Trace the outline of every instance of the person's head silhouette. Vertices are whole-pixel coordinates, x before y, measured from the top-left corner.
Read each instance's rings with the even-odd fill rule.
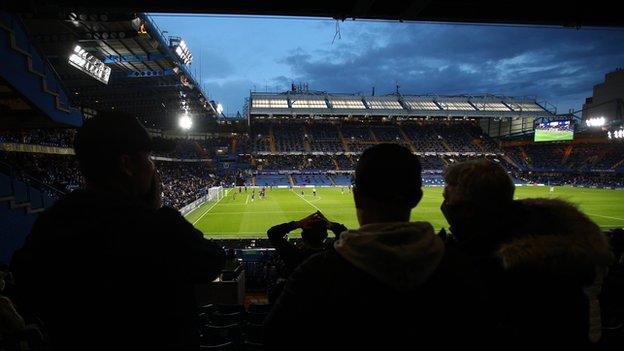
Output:
[[[136,118],[119,113],[105,112],[85,121],[77,133],[74,146],[77,159],[87,187],[99,190],[122,193],[126,195],[143,198],[152,206],[153,197],[159,196],[158,186],[159,182],[155,170],[155,166],[150,157],[152,142],[148,133]]]
[[[396,144],[383,143],[366,149],[361,156],[357,164],[353,181],[354,185],[353,190],[359,225],[384,222],[402,222],[409,221],[411,210],[418,204],[422,197],[421,166],[417,156],[403,146]]]
[[[506,213],[510,213],[509,209],[513,202],[515,187],[506,170],[499,164],[489,160],[481,159],[455,164],[447,169],[444,176],[445,180],[444,199],[441,209],[449,224],[453,235],[460,240],[465,239],[470,235],[483,233],[482,227],[493,227],[494,223],[504,217]]]

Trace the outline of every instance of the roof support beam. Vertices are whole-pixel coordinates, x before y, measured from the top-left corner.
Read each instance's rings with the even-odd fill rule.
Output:
[[[105,56],[102,61],[107,64],[121,63],[124,62],[136,62],[155,61],[165,59],[169,56],[161,53],[148,53],[146,54],[131,54],[111,55]]]
[[[143,78],[158,77],[175,75],[176,74],[173,69],[164,69],[166,70],[156,71],[149,70],[137,71],[133,71],[128,73],[127,77],[130,78]]]

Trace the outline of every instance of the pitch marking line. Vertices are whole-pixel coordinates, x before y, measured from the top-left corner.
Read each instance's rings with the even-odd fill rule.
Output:
[[[320,208],[313,204],[302,196],[298,194],[293,190],[291,188],[291,190],[295,195],[299,197],[310,205],[317,210],[322,212]]]
[[[253,211],[231,212],[211,212],[210,215],[231,215],[250,214],[268,214],[273,213],[277,214],[298,213],[309,213],[309,210],[305,211]]]
[[[613,217],[609,216],[600,215],[591,213],[587,213],[588,215],[601,217],[606,218],[613,219],[617,220],[624,221],[624,218]]]
[[[216,202],[203,213],[197,220],[192,223],[194,225],[202,218],[224,198],[228,195],[230,189],[228,189],[223,197]]]

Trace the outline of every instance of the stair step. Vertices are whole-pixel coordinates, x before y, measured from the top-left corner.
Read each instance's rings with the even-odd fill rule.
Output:
[[[30,204],[29,202],[17,203],[16,202],[12,200],[11,203],[11,207],[12,209],[19,208],[24,208],[30,206]]]
[[[28,206],[27,212],[30,214],[40,213],[45,211],[45,208],[39,208],[33,209],[29,207]]]

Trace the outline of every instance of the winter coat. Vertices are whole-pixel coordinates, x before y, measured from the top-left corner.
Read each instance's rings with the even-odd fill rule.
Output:
[[[488,329],[481,323],[480,302],[483,297],[473,270],[459,255],[445,250],[444,244],[434,233],[430,224],[424,222],[406,223],[366,224],[359,229],[343,232],[333,249],[313,256],[302,264],[292,275],[283,292],[266,321],[266,344],[269,349],[357,349],[361,347],[387,349],[437,344],[437,348],[456,345],[471,346],[480,343],[482,332]]]
[[[601,334],[600,306],[598,299],[602,283],[612,256],[606,237],[597,225],[570,203],[561,200],[547,199],[528,199],[516,201],[506,220],[497,222],[503,224],[487,235],[481,235],[479,239],[459,244],[459,249],[470,256],[479,268],[486,285],[501,331],[497,334],[500,346],[506,349],[532,349],[536,347],[555,347],[563,349],[584,349],[600,340]]]
[[[207,239],[175,210],[170,208],[153,210],[134,199],[104,192],[83,190],[69,194],[39,216],[22,249],[15,253],[11,265],[19,298],[18,307],[25,309],[42,320],[48,333],[53,350],[120,349],[183,350],[198,349],[194,284],[213,281],[224,265],[224,251]]]

